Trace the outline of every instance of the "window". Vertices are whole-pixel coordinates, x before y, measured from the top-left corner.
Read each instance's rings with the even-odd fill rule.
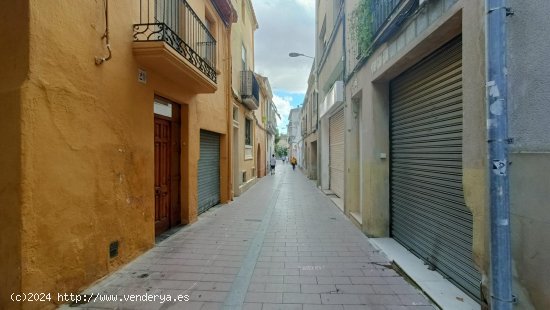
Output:
[[[239,109],[237,107],[233,107],[233,114],[232,112],[233,117],[233,121],[238,124],[239,122]]]
[[[246,118],[245,123],[245,145],[250,146],[252,145],[252,122],[250,119]]]
[[[343,0],[334,0],[333,3],[333,13],[334,27],[336,27],[336,22],[338,18],[340,11],[343,6]]]
[[[215,51],[216,46],[214,37],[215,35],[215,24],[209,16],[206,16],[205,21],[205,26],[208,31],[208,33],[204,35],[206,36],[203,49],[204,49],[204,57],[208,64],[214,67],[216,62],[216,49]]]
[[[247,62],[246,60],[247,56],[247,52],[245,47],[243,43],[242,45],[242,70],[245,71],[247,70]]]
[[[242,0],[241,7],[241,12],[243,25],[246,21],[245,15],[246,13],[246,1],[248,0]]]
[[[326,47],[326,41],[327,41],[325,37],[326,35],[326,16],[324,16],[322,24],[319,35],[319,57],[323,57],[322,56]]]

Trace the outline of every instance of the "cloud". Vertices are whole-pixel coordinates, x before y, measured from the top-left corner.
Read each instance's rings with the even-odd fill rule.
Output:
[[[314,60],[305,57],[289,58],[289,52],[297,52],[312,56],[314,55],[315,12],[315,0],[252,0],[260,28],[255,32],[255,71],[269,78],[272,88],[298,93],[305,93],[309,74]]]
[[[274,103],[277,108],[278,112],[281,117],[281,119],[277,121],[278,125],[279,133],[286,133],[287,129],[288,122],[288,118],[290,111],[292,108],[291,104],[292,98],[293,97],[287,96],[282,97],[275,94],[274,93],[273,100]]]
[[[297,0],[297,3],[305,8],[305,9],[314,11],[315,9],[315,0]]]

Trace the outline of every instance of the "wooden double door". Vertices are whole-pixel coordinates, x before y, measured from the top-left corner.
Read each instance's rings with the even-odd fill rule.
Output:
[[[179,105],[168,103],[166,105],[171,107],[171,113],[166,113],[162,115],[155,114],[154,121],[154,182],[155,204],[155,236],[175,226],[181,224],[181,167],[180,163],[181,151],[181,132],[180,109]]]

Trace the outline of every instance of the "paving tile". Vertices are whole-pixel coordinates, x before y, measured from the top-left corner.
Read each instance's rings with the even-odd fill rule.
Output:
[[[277,257],[272,257],[271,260],[273,262],[281,262],[286,263],[297,262],[299,261],[299,257],[297,256],[281,256]]]
[[[247,292],[265,292],[265,289],[266,283],[253,282],[249,284]]]
[[[198,291],[192,291],[188,292],[190,299],[190,301],[196,301],[215,302],[223,302],[225,299],[228,293],[226,292],[204,291],[200,291],[196,290]]]
[[[284,284],[274,283],[266,283],[265,286],[264,291],[266,292],[270,292],[291,293],[299,293],[300,291],[300,285],[298,284],[282,283]]]
[[[384,279],[386,283],[391,284],[395,284],[410,285],[408,282],[401,277],[385,277]]]
[[[372,294],[376,293],[372,286],[372,285],[357,284],[355,285],[336,285],[336,288],[338,293],[351,294]],[[389,287],[388,286],[388,291],[389,293],[393,293]]]
[[[299,270],[300,275],[307,276],[330,276],[332,275],[331,270],[325,268],[323,269],[318,269],[312,268],[314,269],[303,269]]]
[[[420,291],[416,288],[408,284],[389,284],[390,287],[394,293],[402,295],[411,294],[418,294]]]
[[[243,310],[262,310],[262,304],[260,303],[244,303],[242,309]]]
[[[213,291],[223,291],[227,292],[230,291],[231,287],[231,283],[227,282],[195,282],[196,284],[194,290]]]
[[[317,278],[313,276],[284,276],[284,283],[290,283],[309,284],[316,284],[317,282]]]
[[[320,294],[315,294],[295,293],[283,293],[283,303],[306,304],[321,304]]]
[[[273,261],[269,262],[257,262],[255,267],[257,268],[274,269],[283,269],[285,268],[285,264],[284,262],[280,262]],[[284,258],[286,258],[285,256]]]
[[[356,305],[365,303],[360,300],[359,295],[351,294],[321,294],[322,305],[323,304],[348,305]]]
[[[330,272],[332,276],[351,276],[349,277],[358,276],[362,276],[362,272],[361,269],[331,269]]]
[[[402,301],[400,299],[397,295],[384,295],[375,294],[371,295],[360,295],[359,297],[363,304],[374,305],[403,305]]]
[[[245,298],[245,302],[258,303],[282,303],[282,293],[278,293],[256,292],[250,292],[248,293],[247,293]]]
[[[276,304],[264,303],[262,309],[263,310],[301,310],[303,309],[303,305],[301,304]]]
[[[286,276],[293,275],[295,276],[300,275],[300,270],[298,269],[291,269],[280,268],[276,269],[269,269],[269,271],[268,275],[281,276]]]
[[[206,302],[208,303],[204,303],[200,310],[223,310],[223,303],[218,303]]]
[[[336,287],[336,285],[330,284],[301,284],[301,292],[304,293],[315,293],[319,294],[324,293],[328,294],[329,293],[338,293]]]
[[[351,284],[350,278],[348,277],[336,277],[319,276],[317,279],[318,284]]]
[[[261,283],[283,283],[283,276],[278,276],[260,275],[254,275],[251,280],[252,283],[258,282]]]
[[[219,274],[204,274],[201,280],[204,281],[208,282],[209,281],[214,282],[212,281],[223,282],[233,282],[235,277],[235,275]]]
[[[352,284],[389,284],[386,277],[349,277],[350,280]]]
[[[132,303],[112,302],[90,305],[82,305],[80,309],[164,309],[222,309],[227,299],[232,303],[239,298],[239,308],[249,310],[291,309],[310,310],[340,310],[369,309],[374,310],[433,309],[429,301],[392,269],[381,265],[388,264],[388,259],[383,253],[375,249],[361,232],[357,230],[333,203],[301,175],[284,166],[277,175],[260,179],[253,187],[226,206],[214,208],[202,214],[197,222],[184,228],[137,259],[88,290],[115,294],[152,293],[175,295],[185,293],[190,295],[191,301],[183,303]],[[249,250],[259,235],[259,228],[266,229],[258,258],[253,256]],[[254,268],[240,270],[249,257],[256,259]],[[269,203],[275,188],[279,189],[278,201],[274,204]]]
[[[306,304],[304,305],[303,306],[303,310],[344,310],[344,306],[340,305],[316,305]]]
[[[344,305],[344,310],[384,310],[388,309],[387,307],[380,305]]]

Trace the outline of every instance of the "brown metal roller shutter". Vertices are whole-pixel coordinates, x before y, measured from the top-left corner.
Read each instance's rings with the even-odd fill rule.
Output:
[[[418,256],[429,263],[474,298],[479,300],[480,275],[474,266],[472,258],[472,215],[465,205],[462,183],[462,47],[460,39],[456,39],[392,81],[390,86],[391,98],[391,233],[395,239]]]
[[[329,125],[330,129],[329,136],[329,154],[330,176],[330,188],[335,194],[341,198],[345,197],[344,196],[344,108],[335,113],[329,120]]]

